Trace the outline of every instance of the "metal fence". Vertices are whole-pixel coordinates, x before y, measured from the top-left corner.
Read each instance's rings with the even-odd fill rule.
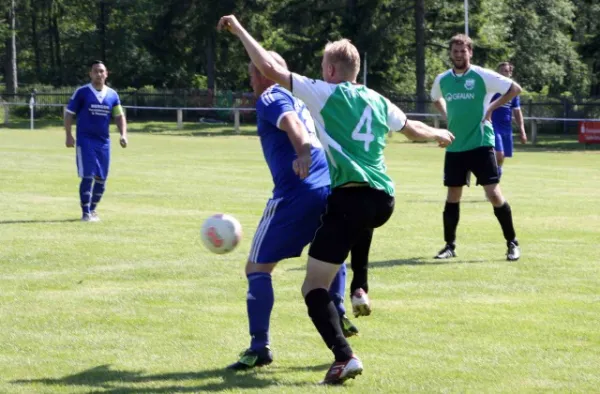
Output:
[[[130,108],[127,112],[128,119],[132,121],[148,121],[155,120],[189,122],[197,122],[203,119],[230,122],[234,122],[237,113],[240,123],[252,123],[256,121],[255,112],[250,110],[232,111],[228,109],[255,108],[255,99],[252,93],[242,92],[220,91],[216,94],[209,90],[188,89],[147,91],[141,90],[126,89],[119,92],[122,104]],[[537,132],[541,134],[577,134],[578,119],[600,119],[600,98],[570,98],[532,97],[522,96],[521,103],[523,115],[529,119],[541,119],[537,126]],[[0,102],[29,104],[33,98],[35,104],[35,118],[54,117],[62,117],[62,112],[73,92],[73,88],[62,88],[47,92],[24,92],[14,95],[0,94]],[[415,97],[387,93],[388,97],[405,112],[415,115],[433,123],[433,117],[425,114],[437,114],[436,109],[430,101],[419,102]],[[30,112],[27,105],[10,106],[10,115],[19,118],[30,118]],[[176,116],[173,110],[186,109]],[[554,121],[543,121],[546,119],[554,119]]]

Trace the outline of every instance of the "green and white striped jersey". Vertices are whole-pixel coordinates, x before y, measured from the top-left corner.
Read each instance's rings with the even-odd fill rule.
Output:
[[[374,91],[363,86],[346,82],[338,84],[332,84],[319,80],[311,79],[292,73],[292,93],[305,103],[313,117],[318,135],[326,154],[333,188],[352,182],[367,183],[374,189],[382,190],[392,196],[395,192],[394,183],[387,174],[384,159],[385,138],[389,130],[398,131],[403,129],[407,120],[406,115],[386,98]]]
[[[442,98],[446,101],[448,128],[455,136],[454,142],[445,149],[450,152],[458,152],[470,150],[484,146],[494,146],[494,133],[490,122],[484,122],[485,113],[489,106],[491,98],[497,93],[504,95],[510,88],[512,84],[512,80],[493,71],[472,64],[464,74],[458,75],[451,69],[437,76],[432,86],[431,97],[434,102]]]

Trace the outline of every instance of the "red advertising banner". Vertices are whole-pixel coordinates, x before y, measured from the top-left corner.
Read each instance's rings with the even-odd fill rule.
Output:
[[[581,143],[591,144],[594,143],[600,143],[600,121],[579,121],[579,130],[578,141]]]

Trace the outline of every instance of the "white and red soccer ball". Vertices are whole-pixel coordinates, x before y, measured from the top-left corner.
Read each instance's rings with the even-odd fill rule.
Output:
[[[222,254],[230,252],[237,246],[241,239],[242,235],[242,229],[241,225],[237,219],[230,215],[224,214],[215,214],[205,220],[201,228],[201,238],[205,246],[212,252],[218,254]]]

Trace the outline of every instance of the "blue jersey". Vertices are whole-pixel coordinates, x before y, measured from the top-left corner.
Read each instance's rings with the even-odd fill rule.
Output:
[[[100,91],[96,90],[90,83],[77,89],[74,93],[70,100],[66,110],[70,113],[76,115],[77,120],[76,127],[76,133],[77,139],[82,138],[94,139],[102,141],[108,141],[109,137],[109,127],[112,116],[117,116],[123,114],[119,97],[116,91],[106,86]]]
[[[506,103],[502,106],[495,110],[492,114],[492,121],[494,130],[500,132],[512,132],[512,110],[516,108],[520,108],[520,101],[519,96],[515,96],[511,101]],[[496,93],[492,98],[491,102],[497,100],[501,95]]]
[[[273,85],[262,93],[256,105],[258,133],[266,161],[272,175],[274,186],[273,194],[275,198],[295,194],[304,190],[308,190],[330,185],[330,179],[325,154],[316,136],[313,120],[303,102],[293,96],[290,92],[278,85]],[[312,145],[311,150],[312,162],[308,177],[302,180],[293,171],[292,162],[298,157],[290,141],[286,132],[278,128],[283,115],[290,112],[296,112],[303,123]]]

